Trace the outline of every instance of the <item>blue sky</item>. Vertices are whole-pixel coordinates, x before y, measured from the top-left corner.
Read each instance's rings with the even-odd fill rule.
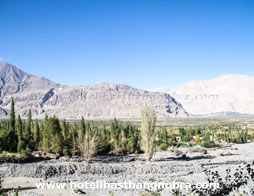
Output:
[[[0,0],[0,58],[12,64],[29,73],[45,77],[61,84],[78,85],[94,84],[101,81],[128,84],[139,88],[170,87],[175,87],[191,80],[209,79],[221,75],[231,73],[254,75],[254,0],[100,0],[75,0],[69,1],[61,0]]]

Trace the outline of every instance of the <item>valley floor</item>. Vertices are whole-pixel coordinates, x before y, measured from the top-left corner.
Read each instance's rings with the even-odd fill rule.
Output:
[[[227,148],[209,150],[207,154],[200,152],[190,152],[188,148],[180,148],[179,150],[187,153],[187,158],[182,158],[169,151],[157,152],[154,157],[154,161],[150,162],[143,161],[145,155],[130,155],[122,157],[113,157],[109,156],[95,157],[94,161],[89,165],[82,162],[72,162],[64,160],[54,160],[23,164],[0,164],[0,173],[4,176],[3,188],[8,189],[19,188],[19,195],[33,196],[44,195],[50,196],[53,195],[71,195],[110,196],[130,196],[149,195],[147,191],[142,189],[128,190],[121,189],[115,190],[82,189],[78,194],[78,189],[72,190],[67,188],[61,189],[40,189],[36,188],[36,183],[43,182],[55,182],[68,184],[71,183],[78,183],[102,181],[109,183],[129,182],[136,183],[159,183],[157,182],[172,183],[173,181],[180,182],[191,183],[193,184],[206,182],[206,176],[204,172],[207,168],[213,171],[218,171],[221,176],[225,176],[225,171],[229,168],[234,171],[244,162],[251,163],[254,159],[253,151],[254,147],[254,143],[248,143],[244,144],[235,144]],[[165,189],[161,191],[161,195],[172,195],[169,190]],[[254,188],[253,183],[244,188],[246,190]]]

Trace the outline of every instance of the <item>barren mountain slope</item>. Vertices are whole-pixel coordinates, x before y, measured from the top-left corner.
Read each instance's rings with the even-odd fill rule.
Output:
[[[49,115],[56,115],[61,118],[74,119],[83,116],[86,118],[111,118],[115,117],[120,118],[139,118],[141,115],[141,110],[143,106],[147,105],[154,108],[159,118],[178,117],[186,117],[189,115],[178,102],[168,94],[162,93],[150,92],[125,85],[105,83],[100,83],[95,85],[74,87],[68,86],[62,86],[45,79],[27,74],[13,66],[9,64],[5,63],[0,65],[2,83],[0,87],[1,98],[0,103],[0,117],[7,117],[10,106],[10,99],[13,95],[15,102],[16,113],[26,117],[28,109],[31,108],[32,110],[33,117],[38,118],[43,118],[46,112]]]
[[[171,90],[170,91],[158,89],[152,89],[152,91],[158,91],[168,93],[172,96],[178,101],[182,103],[183,107],[192,114],[196,115],[200,115],[216,113],[225,112],[235,112],[245,114],[254,114],[254,77],[250,76],[233,74],[235,75],[225,75],[209,80],[195,81],[189,82],[181,86]]]

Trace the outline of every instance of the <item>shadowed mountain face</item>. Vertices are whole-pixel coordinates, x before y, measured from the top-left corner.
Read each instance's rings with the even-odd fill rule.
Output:
[[[168,94],[164,93],[150,92],[125,85],[105,83],[100,83],[95,85],[74,87],[60,85],[43,78],[28,74],[20,70],[14,66],[7,63],[0,63],[0,75],[1,79],[0,84],[0,117],[4,117],[8,116],[10,105],[10,101],[11,97],[14,97],[16,114],[26,117],[28,109],[32,108],[32,114],[34,118],[43,118],[46,112],[49,115],[56,115],[61,118],[72,119],[83,117],[88,118],[140,118],[142,107],[146,105],[150,106],[154,108],[159,118],[178,117],[185,117],[189,116],[188,114],[178,102]]]
[[[182,103],[183,107],[189,112],[194,115],[198,115],[219,114],[226,113],[230,115],[232,114],[254,114],[254,77],[243,75],[233,74],[231,75],[225,75],[209,80],[195,81],[189,82],[183,85],[171,90],[166,91],[159,89],[152,89],[153,92],[158,91],[168,93],[174,97],[177,100]]]

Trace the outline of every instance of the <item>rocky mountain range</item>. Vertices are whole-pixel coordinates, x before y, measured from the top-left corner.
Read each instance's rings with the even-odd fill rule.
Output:
[[[140,118],[141,114],[141,110],[143,106],[147,105],[154,108],[158,118],[181,117],[188,117],[189,113],[185,111],[181,104],[178,102],[167,93],[155,92],[151,92],[144,90],[121,84],[99,83],[95,85],[73,87],[61,85],[44,78],[31,75],[24,72],[12,65],[7,63],[0,63],[0,118],[4,118],[8,116],[10,107],[10,101],[13,96],[15,103],[15,112],[23,117],[27,117],[27,111],[31,108],[33,117],[39,119],[44,118],[45,114],[52,115],[56,115],[60,118],[73,119],[81,118],[83,116],[88,119],[99,118]]]
[[[157,92],[163,92],[168,93],[183,105],[183,106],[190,114],[195,115],[215,115],[221,116],[248,114],[254,114],[254,77],[250,76],[234,74],[228,74],[213,79],[207,80],[195,81],[189,82],[178,87],[173,89],[160,88],[158,89],[150,89],[150,91]]]

